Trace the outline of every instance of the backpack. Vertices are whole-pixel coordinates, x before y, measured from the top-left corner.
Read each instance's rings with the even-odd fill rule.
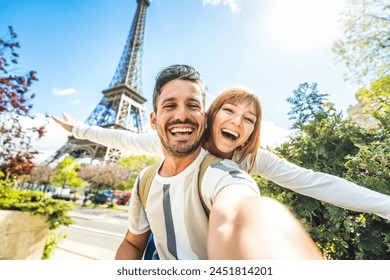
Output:
[[[146,170],[140,180],[139,186],[138,193],[141,203],[145,209],[146,207],[146,203],[151,184],[156,173],[160,163],[156,163]],[[199,169],[198,180],[198,193],[205,213],[208,219],[209,217],[210,210],[205,203],[202,195],[201,194],[201,184],[204,174],[206,170],[211,164],[216,163],[223,160],[211,154],[207,154],[204,158],[201,164]],[[153,233],[151,233],[146,246],[144,253],[143,260],[160,260],[156,250],[154,243],[153,237]]]

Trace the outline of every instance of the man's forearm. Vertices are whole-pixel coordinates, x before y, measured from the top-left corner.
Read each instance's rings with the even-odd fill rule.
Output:
[[[150,231],[147,232],[139,235],[135,235],[127,231],[127,234],[118,248],[115,256],[115,260],[141,260],[143,256],[144,250],[146,246],[150,233]]]
[[[115,256],[115,260],[141,260],[144,252],[134,246],[125,239],[124,239],[118,248]]]

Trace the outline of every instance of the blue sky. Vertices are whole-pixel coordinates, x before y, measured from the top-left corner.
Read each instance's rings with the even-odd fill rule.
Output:
[[[356,103],[355,92],[359,87],[343,80],[343,66],[335,64],[335,57],[331,50],[332,43],[340,33],[338,29],[337,14],[342,8],[342,0],[152,0],[147,12],[143,67],[143,95],[148,99],[146,106],[148,113],[152,110],[151,97],[155,76],[160,69],[174,63],[183,63],[192,65],[200,72],[207,83],[210,91],[208,103],[220,92],[232,86],[245,86],[253,89],[261,99],[263,107],[263,144],[279,143],[292,124],[287,115],[290,108],[286,100],[302,82],[317,82],[320,92],[329,94],[331,102],[347,116],[347,108]],[[102,97],[102,91],[108,87],[117,65],[136,10],[136,0],[0,0],[0,36],[6,33],[8,25],[12,25],[17,33],[21,44],[18,71],[36,70],[39,81],[34,84],[33,89],[37,94],[32,112],[39,114],[60,115],[63,110],[79,121],[85,121]],[[57,125],[49,123],[47,136],[35,143],[43,158],[65,144],[67,134]]]

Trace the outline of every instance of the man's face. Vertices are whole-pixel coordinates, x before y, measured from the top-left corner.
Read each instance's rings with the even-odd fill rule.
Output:
[[[200,145],[200,140],[205,128],[205,114],[203,106],[203,99],[201,89],[198,85],[192,82],[183,80],[173,80],[164,85],[157,101],[157,113],[151,112],[150,119],[152,128],[156,129],[162,144],[169,154],[176,157],[184,157],[194,152]]]

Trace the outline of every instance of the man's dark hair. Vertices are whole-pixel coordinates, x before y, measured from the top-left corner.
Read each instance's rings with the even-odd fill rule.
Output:
[[[156,78],[156,81],[153,93],[153,109],[156,114],[157,110],[157,99],[161,92],[162,87],[167,83],[171,81],[176,79],[189,81],[199,85],[202,91],[203,101],[203,106],[205,107],[206,94],[208,90],[206,85],[203,81],[199,73],[191,66],[179,64],[174,64],[163,69],[159,72]]]

